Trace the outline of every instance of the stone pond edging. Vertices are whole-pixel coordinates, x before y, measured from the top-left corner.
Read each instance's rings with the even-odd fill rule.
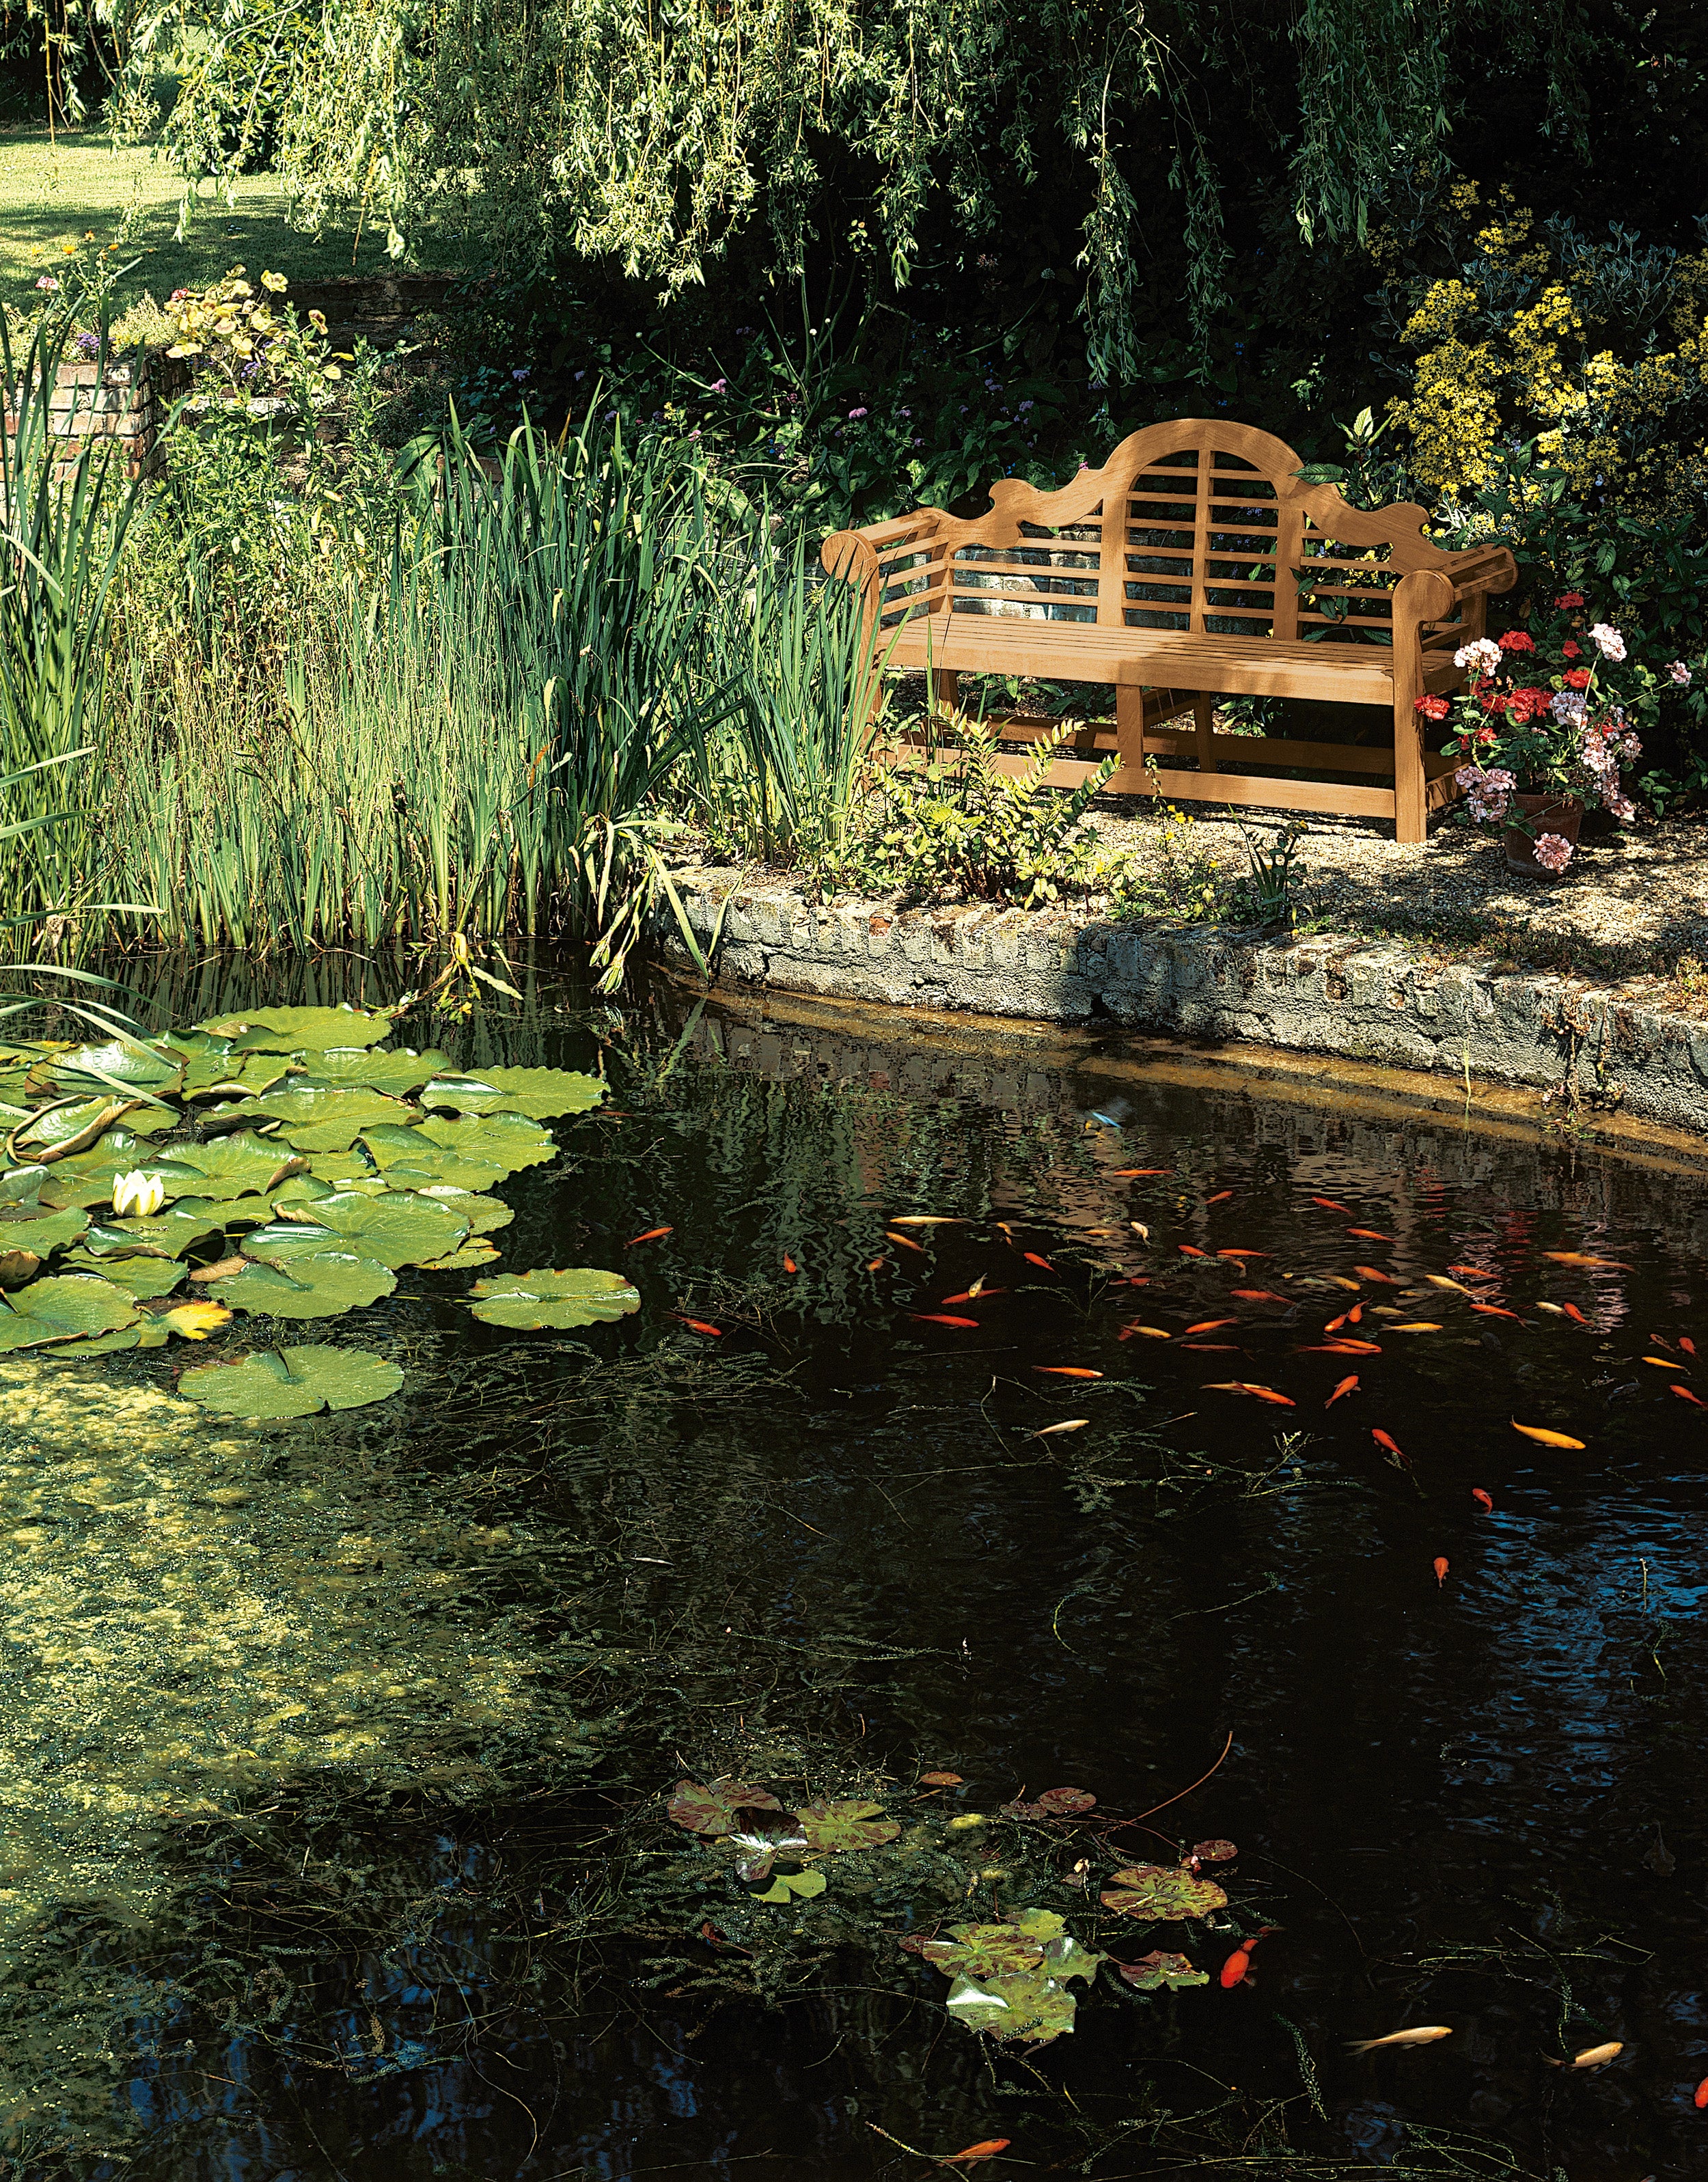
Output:
[[[749,883],[726,870],[676,872],[672,883],[703,950],[716,942],[716,978],[835,999],[1073,1024],[1104,1023],[1203,1042],[1236,1041],[1546,1092],[1556,1100],[1623,1111],[1686,1130],[1708,1133],[1708,1022],[1650,1007],[1571,975],[1498,970],[1490,964],[1428,965],[1391,943],[1323,935],[1290,940],[1228,928],[1116,923],[1056,912],[973,906],[905,910],[866,900],[818,906],[784,883]],[[668,905],[661,904],[657,933],[665,951],[686,956]]]

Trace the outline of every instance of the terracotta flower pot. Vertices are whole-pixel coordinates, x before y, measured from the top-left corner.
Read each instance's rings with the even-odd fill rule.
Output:
[[[1557,833],[1576,848],[1584,813],[1583,800],[1573,795],[1514,793],[1511,803],[1527,817],[1537,834]],[[1538,878],[1558,878],[1535,857],[1536,839],[1518,827],[1507,826],[1503,832],[1507,870]]]

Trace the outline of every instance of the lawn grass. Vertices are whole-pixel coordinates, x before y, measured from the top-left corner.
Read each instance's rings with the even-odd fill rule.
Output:
[[[119,291],[120,308],[149,291],[161,302],[176,288],[205,285],[241,262],[252,275],[268,269],[297,281],[388,270],[383,224],[358,235],[353,221],[313,238],[287,224],[287,198],[274,177],[262,174],[239,181],[234,208],[215,196],[200,200],[184,242],[174,241],[183,180],[150,145],[116,147],[98,128],[60,134],[51,142],[45,125],[13,124],[0,130],[0,293],[18,304],[69,241],[81,241],[92,230],[98,245],[111,240],[126,208],[137,202],[142,212],[125,256],[138,261]],[[435,258],[430,240],[419,263],[456,266],[457,255]]]

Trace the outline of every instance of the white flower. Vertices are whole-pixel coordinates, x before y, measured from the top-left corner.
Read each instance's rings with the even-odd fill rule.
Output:
[[[1485,637],[1462,647],[1455,654],[1455,665],[1462,667],[1475,667],[1482,673],[1492,673],[1500,666],[1502,655],[1499,645]]]
[[[1556,721],[1563,725],[1582,723],[1587,712],[1587,698],[1583,692],[1564,688],[1554,696],[1550,708]]]
[[[1546,832],[1535,840],[1533,850],[1536,861],[1545,869],[1556,872],[1563,872],[1574,854],[1573,845],[1561,835]]]
[[[1672,683],[1680,688],[1689,686],[1692,680],[1692,670],[1683,659],[1675,659],[1669,666],[1668,672]]]
[[[112,1191],[112,1207],[116,1217],[130,1214],[146,1218],[160,1212],[165,1199],[165,1187],[163,1177],[138,1170],[116,1176]]]
[[[1616,628],[1606,623],[1593,624],[1589,632],[1590,638],[1597,645],[1604,657],[1616,662],[1624,661],[1627,656],[1624,640]]]

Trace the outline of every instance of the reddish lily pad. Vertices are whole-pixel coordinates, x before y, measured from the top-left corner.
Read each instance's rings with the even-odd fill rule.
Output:
[[[1200,1841],[1193,1846],[1190,1858],[1198,1864],[1226,1862],[1235,1858],[1239,1852],[1237,1846],[1230,1841],[1217,1838]]]
[[[1123,1869],[1112,1875],[1110,1886],[1100,1895],[1104,1907],[1120,1914],[1151,1921],[1200,1918],[1227,1905],[1228,1896],[1213,1882],[1195,1877],[1188,1868],[1143,1865]]]
[[[687,1830],[709,1837],[728,1835],[740,1830],[738,1812],[746,1809],[780,1811],[783,1808],[768,1789],[724,1779],[715,1781],[707,1787],[687,1780],[678,1784],[670,1798],[667,1813],[674,1823]]]
[[[952,1927],[950,1940],[905,1942],[952,1979],[946,2007],[970,2030],[1001,2039],[1041,2045],[1072,2030],[1076,2002],[1068,1986],[1073,1978],[1091,1980],[1103,1957],[1083,1947],[1054,1913],[1031,1909],[1002,1924]]]
[[[945,1786],[962,1785],[963,1776],[951,1771],[931,1771],[921,1774],[918,1778],[922,1785],[934,1786]]]
[[[1072,1787],[1062,1787],[1043,1792],[1038,1798],[1039,1806],[1051,1816],[1072,1816],[1080,1814],[1095,1808],[1097,1797],[1089,1792]]]
[[[899,1823],[884,1818],[881,1805],[856,1799],[804,1806],[796,1814],[811,1854],[853,1852],[878,1847],[896,1838],[901,1830]]]
[[[1208,1973],[1196,1969],[1187,1957],[1178,1952],[1154,1950],[1134,1963],[1116,1964],[1122,1979],[1140,1991],[1154,1991],[1167,1986],[1170,1991],[1208,1984]]]

